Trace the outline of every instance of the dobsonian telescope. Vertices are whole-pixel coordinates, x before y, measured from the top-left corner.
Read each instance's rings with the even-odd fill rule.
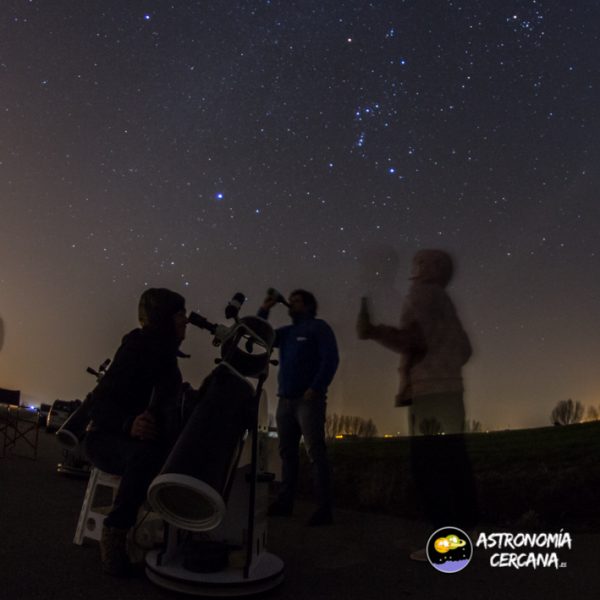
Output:
[[[239,596],[260,593],[279,585],[283,580],[283,560],[266,550],[268,485],[274,478],[273,474],[259,471],[259,414],[268,428],[267,408],[263,390],[270,364],[278,364],[270,358],[276,334],[267,321],[256,316],[238,317],[245,296],[238,292],[226,307],[226,318],[235,320],[232,326],[211,323],[204,317],[191,311],[188,322],[213,334],[213,345],[220,348],[220,357],[214,361],[218,364],[197,391],[186,389],[181,397],[180,412],[185,422],[175,444],[160,473],[149,486],[148,498],[153,510],[166,522],[164,544],[146,555],[146,574],[152,582],[164,588],[195,595]],[[79,448],[89,422],[93,396],[89,396],[57,432],[60,441],[72,451]],[[97,371],[87,369],[99,379],[110,361],[105,361]],[[240,347],[245,342],[257,352]]]
[[[179,436],[160,473],[149,486],[148,499],[152,507],[166,522],[165,543],[160,549],[151,551],[146,558],[146,574],[151,581],[164,588],[195,595],[239,596],[260,593],[279,585],[283,580],[283,561],[266,550],[267,526],[268,483],[274,478],[272,474],[259,471],[258,426],[263,384],[267,378],[274,343],[276,333],[267,321],[255,316],[238,317],[240,293],[233,309],[228,306],[227,316],[235,320],[231,327],[211,323],[204,317],[193,312],[187,317],[190,323],[214,334],[213,344],[220,347],[220,358],[216,359],[217,366],[205,380],[191,403],[193,407]],[[257,353],[251,353],[241,346],[250,340]]]

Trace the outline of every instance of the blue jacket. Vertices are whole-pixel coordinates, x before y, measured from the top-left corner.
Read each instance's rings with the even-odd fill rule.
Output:
[[[278,395],[287,398],[294,398],[301,397],[308,388],[325,395],[338,367],[339,359],[336,340],[332,329],[325,321],[309,316],[299,318],[295,318],[292,324],[277,329],[275,346],[279,347],[280,363],[278,377]],[[260,309],[258,315],[263,318],[268,318],[268,312]]]

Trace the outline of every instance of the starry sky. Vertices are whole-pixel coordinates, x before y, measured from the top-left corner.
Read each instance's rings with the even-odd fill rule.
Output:
[[[239,290],[249,297],[243,311],[254,312],[270,285],[288,293],[299,286],[314,291],[320,302],[320,314],[336,331],[343,362],[330,392],[329,411],[374,418],[380,433],[406,432],[406,410],[394,408],[397,357],[374,344],[355,340],[354,323],[361,295],[371,295],[376,322],[397,323],[414,251],[439,247],[452,253],[459,267],[449,290],[476,351],[464,371],[468,416],[491,428],[546,426],[553,405],[569,397],[588,405],[600,405],[600,281],[599,228],[600,96],[598,28],[600,3],[551,0],[416,1],[286,0],[227,1],[1,0],[0,23],[0,386],[19,390],[33,403],[81,397],[94,385],[85,368],[113,355],[123,334],[135,326],[137,299],[146,286],[169,287],[185,295],[189,307],[218,322],[229,298]],[[210,370],[215,353],[205,332],[189,329],[183,348],[193,355],[182,366],[185,378],[197,386]],[[288,322],[284,308],[272,311],[275,325]],[[272,372],[269,390],[272,411],[275,401]]]

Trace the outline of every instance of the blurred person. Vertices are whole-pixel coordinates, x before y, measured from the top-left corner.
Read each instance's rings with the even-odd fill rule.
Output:
[[[307,523],[314,527],[333,523],[331,478],[325,439],[325,426],[328,388],[335,374],[339,362],[337,344],[333,330],[323,319],[317,319],[317,301],[312,293],[299,289],[290,293],[288,313],[293,324],[277,328],[275,346],[279,348],[280,364],[278,376],[278,402],[276,418],[279,441],[279,450],[282,462],[282,481],[278,498],[269,508],[269,516],[292,516],[299,468],[299,444],[302,437],[313,472],[313,479],[317,508]],[[274,296],[267,296],[257,315],[267,319],[270,310],[279,300]]]
[[[403,411],[397,411],[387,399],[394,396],[397,390],[395,371],[397,360],[395,355],[382,346],[373,343],[366,354],[364,342],[358,340],[354,330],[345,326],[355,318],[355,307],[361,296],[368,295],[370,307],[382,322],[394,322],[397,318],[398,310],[403,298],[396,285],[399,268],[399,255],[392,246],[383,244],[372,244],[359,250],[355,268],[355,282],[347,291],[346,302],[341,304],[335,318],[342,324],[336,332],[340,353],[340,366],[336,375],[335,386],[331,389],[329,406],[338,406],[344,414],[357,415],[367,415],[373,419],[382,433],[407,433],[406,416]]]
[[[454,270],[453,261],[449,254],[441,250],[420,250],[413,258],[410,288],[402,307],[399,327],[372,324],[366,298],[363,302],[357,323],[358,338],[365,340],[371,339],[400,354],[400,386],[396,399],[396,406],[407,406],[409,410],[409,426],[411,437],[411,469],[425,511],[436,528],[449,525],[467,527],[472,526],[476,519],[475,495],[470,466],[462,435],[451,438],[434,438],[429,434],[460,434],[464,431],[465,415],[462,369],[472,354],[471,344],[446,289],[452,278]],[[412,555],[417,560],[425,558],[424,551]]]
[[[178,365],[179,346],[185,337],[187,320],[184,297],[172,291],[164,288],[151,288],[142,293],[138,308],[140,327],[125,335],[109,368],[92,393],[91,419],[85,441],[85,449],[91,462],[102,471],[121,476],[121,482],[112,508],[104,522],[100,544],[104,572],[117,576],[127,575],[131,568],[126,549],[126,537],[129,529],[136,523],[138,511],[145,500],[148,487],[161,468],[178,434],[177,403],[183,380]]]

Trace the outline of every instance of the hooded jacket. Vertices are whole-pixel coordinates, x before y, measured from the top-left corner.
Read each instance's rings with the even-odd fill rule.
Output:
[[[404,405],[421,396],[442,393],[463,391],[462,368],[472,354],[470,341],[459,319],[454,306],[445,289],[452,277],[452,262],[449,255],[440,250],[423,250],[415,255],[412,283],[402,307],[399,328],[381,325],[375,327],[373,337],[382,344],[402,355],[399,369],[400,377],[400,386],[395,405]]]
[[[177,426],[177,400],[181,385],[182,378],[177,362],[177,346],[165,343],[164,336],[150,328],[134,329],[125,336],[109,368],[92,393],[91,416],[93,430],[120,433],[128,435],[135,417],[148,409],[154,413],[161,429],[161,438],[171,438]]]

